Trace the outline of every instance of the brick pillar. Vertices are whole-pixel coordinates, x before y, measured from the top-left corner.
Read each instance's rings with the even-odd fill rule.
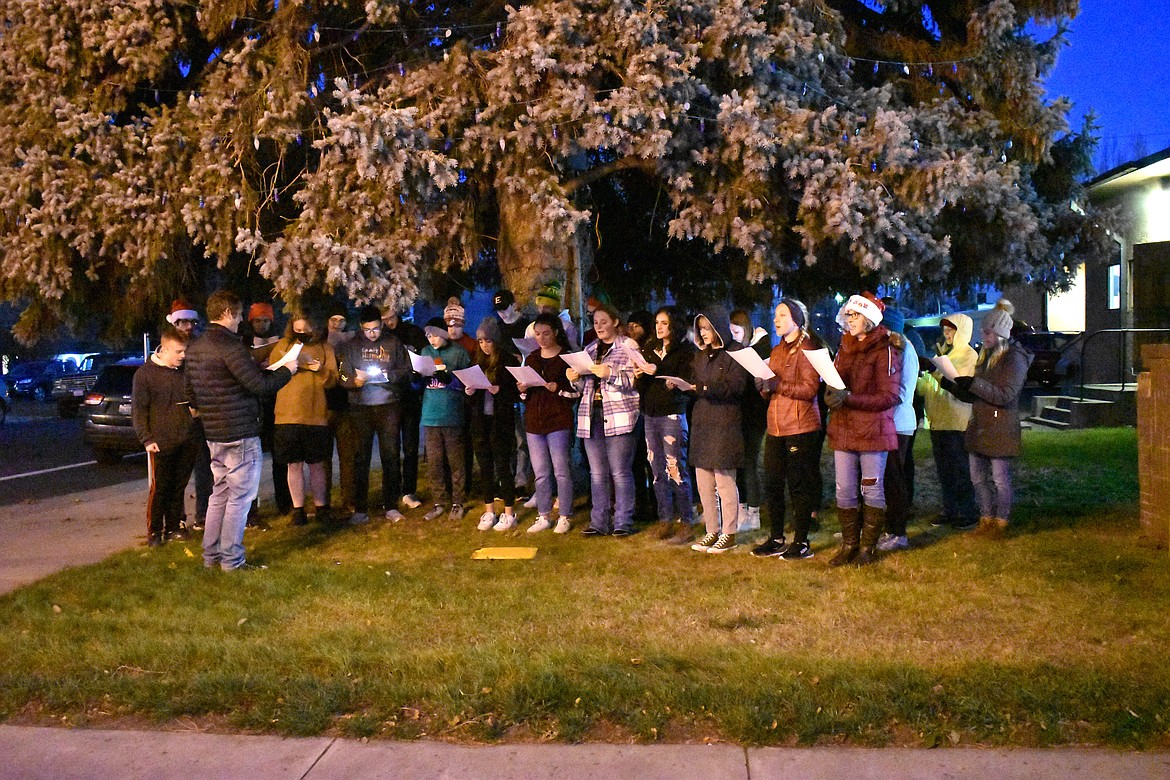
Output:
[[[1142,361],[1147,370],[1140,374],[1138,380],[1137,405],[1140,497],[1140,521],[1142,536],[1146,541],[1164,549],[1170,546],[1170,453],[1170,344],[1148,344],[1142,346]]]

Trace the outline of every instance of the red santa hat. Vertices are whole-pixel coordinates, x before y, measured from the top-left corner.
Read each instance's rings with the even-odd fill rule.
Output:
[[[875,327],[882,322],[885,306],[871,292],[865,292],[859,295],[852,295],[849,299],[841,308],[837,316],[837,321],[843,329],[848,329],[845,318],[847,314],[852,312],[860,314],[872,323]]]
[[[191,305],[184,300],[180,299],[175,299],[171,305],[169,314],[165,318],[167,322],[173,325],[180,320],[198,320],[198,315]]]

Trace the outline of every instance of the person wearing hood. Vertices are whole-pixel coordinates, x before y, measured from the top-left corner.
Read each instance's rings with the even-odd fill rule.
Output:
[[[891,344],[900,349],[903,358],[899,392],[900,400],[893,413],[898,445],[888,456],[884,473],[884,487],[887,505],[886,520],[886,531],[879,539],[876,549],[886,552],[909,549],[907,530],[913,498],[913,448],[918,422],[914,406],[915,389],[919,371],[919,360],[917,350],[904,334],[905,316],[895,308],[886,308],[883,314],[883,324],[888,331]]]
[[[735,548],[739,517],[739,496],[735,478],[736,469],[744,465],[744,447],[742,427],[742,399],[750,375],[729,354],[726,347],[735,345],[726,308],[713,305],[697,316],[694,322],[699,348],[692,361],[692,383],[696,399],[692,413],[692,430],[689,459],[696,472],[696,482],[702,506],[706,535],[691,546],[694,551],[719,554]],[[675,389],[674,380],[666,380],[668,387]]]
[[[511,462],[515,454],[515,405],[520,401],[516,378],[506,369],[520,365],[517,357],[502,345],[503,336],[496,317],[483,318],[477,330],[476,362],[492,385],[488,390],[475,390],[469,387],[465,391],[470,398],[475,457],[479,464],[485,508],[477,526],[478,530],[508,531],[516,527],[515,507],[516,496]],[[496,514],[495,503],[498,496],[505,508],[502,514]]]
[[[828,565],[839,566],[856,562],[859,566],[873,562],[876,543],[885,523],[886,503],[883,478],[888,453],[899,446],[893,412],[900,400],[903,353],[891,342],[889,332],[882,324],[884,306],[870,294],[851,296],[838,313],[837,322],[845,332],[834,364],[845,385],[845,389],[828,388],[825,399],[831,411],[828,429],[829,444],[834,451],[837,508],[842,537],[841,546]],[[865,504],[860,507],[859,493]]]
[[[809,332],[807,310],[801,301],[785,297],[774,311],[774,325],[780,342],[771,352],[768,363],[775,376],[769,380],[755,379],[754,385],[766,403],[766,437],[764,447],[764,490],[770,526],[770,537],[751,551],[757,557],[779,556],[787,560],[799,560],[814,557],[808,541],[813,514],[819,508],[821,483],[819,479],[821,446],[821,417],[818,405],[819,376],[811,362],[802,352],[820,348]],[[794,534],[793,542],[787,545],[784,527],[786,510],[785,487],[792,502]]]
[[[630,350],[619,333],[621,321],[616,309],[603,303],[595,311],[593,321],[596,339],[583,350],[594,363],[588,374],[581,374],[571,367],[565,373],[582,398],[577,415],[577,437],[583,439],[590,468],[592,508],[590,525],[582,532],[587,536],[613,535],[621,538],[633,534],[634,489],[632,460],[636,444],[634,431],[639,417],[639,399],[634,380],[634,363]],[[611,501],[610,479],[614,488]]]
[[[930,523],[937,527],[943,526],[965,531],[976,528],[979,518],[964,437],[971,415],[971,406],[943,389],[941,383],[944,377],[940,369],[922,375],[917,382],[917,392],[923,397],[933,456],[943,504],[942,513]],[[938,354],[948,356],[960,377],[973,376],[978,355],[970,344],[974,323],[966,314],[949,314],[940,321],[943,339],[938,348]]]
[[[942,387],[960,400],[971,404],[971,417],[964,438],[969,457],[970,472],[981,515],[976,533],[992,538],[1000,538],[1007,532],[1013,502],[1012,465],[1020,450],[1021,432],[1019,417],[1019,400],[1033,356],[1011,338],[1013,324],[1011,316],[1002,308],[996,307],[984,315],[981,325],[982,346],[973,376],[960,376],[953,380],[943,380]]]
[[[760,508],[763,497],[760,464],[767,424],[767,403],[756,389],[753,381],[749,381],[745,387],[742,421],[745,453],[743,467],[737,470],[737,485],[741,499],[739,528],[742,532],[760,528]],[[752,348],[764,362],[769,362],[772,346],[766,330],[755,326],[749,313],[742,309],[737,309],[730,314],[732,336],[737,344],[730,349]]]
[[[641,353],[647,365],[644,371],[636,370],[636,383],[641,401],[641,410],[645,423],[645,438],[659,525],[658,537],[676,543],[690,543],[693,539],[694,514],[690,473],[686,455],[689,437],[689,427],[686,414],[689,398],[680,390],[670,388],[660,377],[673,375],[690,382],[695,346],[686,336],[686,323],[673,306],[663,306],[654,315],[654,337],[648,340]]]
[[[298,343],[302,348],[296,359],[299,369],[289,382],[276,393],[273,462],[285,463],[292,506],[292,525],[305,525],[308,521],[305,511],[305,467],[308,467],[309,481],[318,520],[325,520],[328,493],[326,487],[325,464],[331,459],[333,441],[328,425],[327,390],[338,384],[339,374],[335,353],[328,341],[325,322],[319,316],[297,313],[290,318],[283,338],[277,342],[271,354],[271,362],[276,363]]]

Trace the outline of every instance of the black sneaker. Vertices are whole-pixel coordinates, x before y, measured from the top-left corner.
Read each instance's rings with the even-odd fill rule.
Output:
[[[165,538],[168,540],[183,541],[188,541],[191,537],[189,532],[184,528],[180,527],[178,530],[168,533]]]
[[[593,537],[609,535],[610,534],[606,531],[598,529],[590,525],[583,530],[582,535],[588,537]]]
[[[809,559],[814,555],[808,542],[799,542],[795,541],[788,545],[786,550],[780,555],[781,559],[788,561],[795,560]]]
[[[196,517],[189,525],[189,530],[194,531],[203,531],[205,524],[205,517]]]
[[[776,540],[770,538],[763,543],[755,547],[751,551],[752,555],[758,557],[766,557],[781,556],[788,549],[788,545],[782,540]]]
[[[291,518],[291,525],[296,526],[304,526],[308,524],[308,520],[305,511],[303,507],[302,507],[292,509]]]
[[[933,527],[939,528],[946,527],[950,527],[954,525],[954,521],[941,514],[932,518],[929,523]]]
[[[611,536],[622,538],[630,536],[633,534],[633,530],[626,528],[615,528]]]
[[[968,531],[976,529],[979,525],[979,518],[958,518],[951,525],[956,531]]]

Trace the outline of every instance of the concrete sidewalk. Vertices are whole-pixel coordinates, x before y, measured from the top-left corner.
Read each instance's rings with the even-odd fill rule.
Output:
[[[286,739],[275,737],[166,732],[109,731],[0,726],[0,779],[141,778],[175,777],[333,780],[343,778],[555,778],[559,780],[713,778],[756,780],[763,778],[903,778],[907,780],[971,779],[1018,780],[1135,780],[1170,777],[1170,754],[1078,749],[975,749],[743,748],[727,745],[683,745],[535,744],[488,746],[465,746],[434,742],[364,742],[324,738]]]

